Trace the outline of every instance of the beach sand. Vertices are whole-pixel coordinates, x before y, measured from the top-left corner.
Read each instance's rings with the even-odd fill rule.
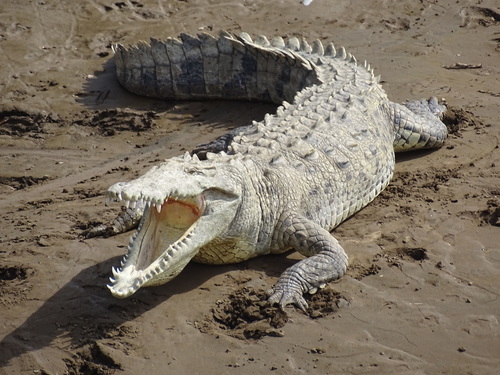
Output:
[[[0,374],[439,374],[497,374],[500,367],[500,147],[500,9],[497,1],[316,0],[306,8],[298,0],[254,1],[187,0],[179,1],[137,1],[2,0],[0,14]],[[399,155],[394,180],[374,202],[333,231],[351,259],[348,273],[311,299],[308,315],[289,306],[284,313],[266,307],[259,299],[286,268],[302,257],[296,253],[261,257],[240,264],[223,266],[190,265],[173,281],[160,287],[144,288],[126,300],[115,300],[106,288],[107,279],[125,252],[131,232],[108,238],[86,238],[82,235],[90,226],[111,222],[120,210],[119,205],[104,206],[104,191],[115,182],[131,180],[162,160],[178,155],[233,128],[261,119],[277,107],[269,104],[218,101],[190,102],[153,100],[132,95],[120,87],[115,78],[112,43],[132,44],[143,40],[203,32],[216,34],[222,29],[235,33],[317,39],[343,46],[361,62],[367,60],[379,75],[390,99],[397,102],[430,97],[445,98],[450,110],[447,120],[451,134],[442,149]],[[460,62],[467,69],[447,69]]]

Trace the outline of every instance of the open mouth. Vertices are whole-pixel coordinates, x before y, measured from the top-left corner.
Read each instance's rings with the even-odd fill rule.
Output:
[[[180,257],[180,253],[185,253],[190,249],[191,236],[196,230],[198,221],[205,211],[206,205],[203,195],[192,197],[166,197],[162,202],[144,197],[137,201],[130,201],[122,198],[121,194],[108,193],[108,199],[124,200],[125,206],[133,208],[137,207],[144,207],[144,214],[138,229],[131,239],[128,247],[128,251],[122,261],[122,268],[112,268],[113,275],[110,279],[111,283],[108,287],[114,296],[120,298],[125,298],[136,292],[142,286],[147,286],[163,284],[175,277],[185,266],[190,261],[191,256],[184,255]]]

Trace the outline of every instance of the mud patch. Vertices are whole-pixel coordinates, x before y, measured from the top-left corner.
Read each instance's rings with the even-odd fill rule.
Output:
[[[396,251],[402,259],[411,259],[417,261],[423,261],[428,259],[427,250],[423,248],[398,248]]]
[[[234,337],[249,339],[258,339],[265,336],[271,336],[280,337],[285,334],[279,329],[284,327],[288,319],[288,315],[284,311],[277,307],[270,306],[267,302],[265,292],[261,290],[255,291],[247,288],[243,288],[228,296],[227,300],[219,301],[217,307],[212,310],[212,319],[219,324],[219,329]]]
[[[354,263],[349,265],[347,272],[347,274],[357,280],[360,280],[368,276],[374,275],[378,274],[381,268],[378,265],[374,264],[368,267],[366,267],[358,263]]]
[[[34,271],[26,267],[20,266],[2,266],[0,269],[0,306],[14,306],[25,300],[27,294],[31,289],[31,284],[29,281],[29,277],[33,275]]]
[[[219,301],[217,307],[212,310],[212,317],[207,318],[206,324],[201,331],[216,333],[221,332],[233,337],[244,339],[259,339],[266,336],[279,337],[285,336],[282,329],[288,321],[288,314],[279,307],[268,305],[266,292],[260,290],[256,291],[244,288],[228,296],[226,300]],[[341,307],[348,306],[349,300],[331,289],[325,288],[312,295],[308,294],[304,296],[308,304],[307,315],[313,319],[320,318],[335,313]]]
[[[385,19],[380,21],[384,26],[392,32],[401,31],[406,31],[410,29],[411,25],[409,20],[405,18],[405,19],[398,18],[396,19],[393,18],[389,19]]]
[[[1,267],[0,270],[0,280],[5,281],[19,280],[23,280],[27,278],[27,270],[24,268],[17,266],[12,266],[10,267]]]
[[[314,319],[324,317],[336,313],[338,310],[347,306],[350,304],[350,299],[342,294],[333,290],[328,288],[319,289],[319,291],[313,295],[309,294],[305,296],[306,302],[307,300],[309,306],[307,310],[307,314]]]
[[[398,248],[396,249],[388,250],[376,255],[373,261],[375,262],[380,259],[384,259],[388,265],[392,267],[396,267],[402,269],[403,264],[403,260],[409,261],[413,261],[422,262],[429,259],[425,248]]]
[[[473,127],[475,128],[483,126],[483,124],[475,115],[470,112],[463,109],[451,106],[448,106],[442,120],[447,127],[449,134],[455,135],[455,136],[459,135],[461,130],[467,127]]]
[[[15,190],[19,190],[24,189],[30,186],[36,185],[51,179],[47,176],[39,177],[30,176],[10,177],[0,176],[0,184],[9,186],[15,189]]]
[[[500,226],[500,203],[498,199],[490,199],[487,203],[487,208],[480,213],[480,217],[483,225],[487,225]]]
[[[109,109],[111,110],[95,111],[85,111],[81,113],[83,118],[75,121],[77,125],[92,127],[98,129],[101,135],[108,136],[112,136],[121,131],[132,131],[139,132],[151,129],[154,125],[155,119],[158,117],[156,113],[152,111],[145,112],[119,109]]]
[[[144,5],[137,1],[132,0],[127,2],[123,1],[115,2],[111,4],[107,5],[103,5],[102,7],[105,12],[120,12],[129,13],[133,15],[135,20],[136,17],[141,19],[157,19],[164,18],[165,16],[164,12],[158,11],[151,9],[145,8]]]
[[[469,6],[461,9],[460,14],[462,19],[462,23],[461,27],[468,27],[473,28],[479,26],[487,27],[495,25],[500,21],[500,13],[490,8],[481,7],[475,6]]]
[[[462,174],[459,168],[438,170],[433,168],[429,168],[425,171],[418,172],[396,171],[390,185],[385,189],[381,193],[377,199],[373,204],[393,205],[397,201],[403,201],[397,211],[401,214],[409,216],[414,215],[417,211],[415,207],[406,205],[410,200],[415,200],[424,201],[429,203],[442,200],[444,198],[439,198],[437,194],[443,186],[445,186],[454,179],[457,180],[461,178]]]
[[[35,138],[40,138],[42,133],[44,133],[42,125],[45,123],[56,123],[62,121],[58,116],[42,111],[14,106],[4,106],[0,108],[0,135],[5,135],[17,137],[25,135]]]
[[[102,345],[95,343],[79,352],[72,360],[66,360],[66,363],[69,375],[87,374],[98,375],[107,375],[115,373],[116,370],[120,370],[121,368],[120,364],[116,363],[110,355],[106,353]]]

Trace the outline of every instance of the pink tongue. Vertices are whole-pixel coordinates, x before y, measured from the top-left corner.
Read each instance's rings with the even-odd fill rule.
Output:
[[[200,215],[200,211],[198,207],[181,201],[176,201],[170,200],[162,205],[160,214],[156,210],[152,210],[156,216],[156,219],[172,227],[183,228],[189,227],[198,219]]]

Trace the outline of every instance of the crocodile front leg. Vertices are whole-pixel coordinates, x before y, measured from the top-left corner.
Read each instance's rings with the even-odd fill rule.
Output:
[[[136,203],[135,209],[123,207],[121,211],[112,224],[101,224],[86,230],[81,234],[84,238],[103,237],[108,237],[123,233],[136,228],[141,220],[144,209],[144,205],[140,203]]]
[[[308,305],[303,296],[305,292],[315,293],[318,288],[322,287],[329,281],[340,278],[346,271],[348,260],[347,255],[336,239],[326,230],[309,220],[299,215],[293,215],[285,220],[283,225],[282,242],[285,246],[293,248],[308,257],[289,268],[282,274],[274,287],[268,291],[270,304],[278,303],[282,308],[291,303],[305,311]]]

